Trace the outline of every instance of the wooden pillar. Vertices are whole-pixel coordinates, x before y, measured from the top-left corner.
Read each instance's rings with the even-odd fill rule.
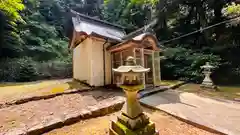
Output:
[[[122,53],[124,53],[122,51],[118,53],[120,53],[120,62],[121,66],[124,64],[123,59]],[[121,77],[121,83],[123,83],[123,77]]]
[[[137,59],[136,56],[136,48],[134,48],[133,51],[133,56],[135,60]]]
[[[118,52],[120,53],[120,64],[123,65],[124,64],[123,61],[122,52]]]
[[[155,65],[156,67],[155,62],[154,51],[152,51],[152,66],[153,70],[152,68],[153,76],[153,84],[155,88],[156,82],[156,74]]]
[[[114,67],[114,56],[113,55],[115,54],[111,53],[111,69],[115,68]],[[113,70],[111,70],[111,84],[114,84],[114,78],[115,80]]]
[[[141,64],[144,68],[145,63],[144,62],[144,49],[142,47],[140,53],[141,51]],[[146,88],[146,81],[145,76],[146,78],[146,73],[143,73],[143,80],[144,88]]]
[[[158,57],[160,57],[158,59],[159,63],[158,61],[159,65],[159,80],[161,84],[161,60],[159,52],[158,53]]]

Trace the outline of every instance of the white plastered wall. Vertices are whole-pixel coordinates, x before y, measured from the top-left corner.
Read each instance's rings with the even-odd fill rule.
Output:
[[[86,39],[75,48],[74,47],[73,54],[73,78],[81,81],[85,81],[85,82],[90,84],[91,79],[90,76],[91,71],[90,70],[90,63],[91,55],[89,55],[90,49],[91,51],[91,46],[88,45],[91,44],[91,40],[90,39]]]
[[[106,85],[111,84],[111,53],[106,51],[106,47],[110,45],[109,44],[104,42],[106,41],[97,39],[97,38],[90,37],[76,47],[73,52],[73,78],[82,81],[86,81],[89,85],[94,86],[102,86]],[[104,60],[103,55],[104,51],[103,50],[103,46],[105,50],[105,73],[104,70]],[[105,74],[105,85],[104,82],[104,72]]]
[[[106,51],[106,48],[109,44],[104,40],[100,40],[96,38],[92,38],[92,76],[91,74],[92,81],[92,85],[95,86],[102,86],[106,85],[111,84],[111,57],[110,53]],[[104,82],[104,72],[105,74],[105,85]],[[105,51],[105,60],[103,56],[103,55]],[[105,63],[105,71],[104,69],[104,65]],[[104,52],[103,50],[104,48],[105,50]]]
[[[106,50],[106,49],[110,44],[109,43],[105,45],[105,74],[106,78],[105,76],[106,82],[105,81],[106,85],[108,85],[112,83],[112,65],[111,67],[112,63],[111,58],[111,53]]]

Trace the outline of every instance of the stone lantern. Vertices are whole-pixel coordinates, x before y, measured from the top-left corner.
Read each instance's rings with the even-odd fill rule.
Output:
[[[205,76],[205,77],[201,85],[201,87],[206,88],[210,88],[215,89],[216,87],[213,83],[213,82],[210,76],[212,72],[211,70],[214,68],[213,66],[208,63],[210,62],[205,62],[207,63],[203,66],[201,66],[201,69],[203,69],[203,73]]]
[[[122,110],[122,111],[121,115],[117,118],[117,121],[112,121],[111,124],[110,131],[109,135],[158,135],[158,132],[156,132],[154,123],[150,122],[148,117],[143,111],[139,102],[137,98],[137,94],[139,90],[144,88],[144,86],[141,81],[139,76],[146,72],[150,71],[149,67],[148,69],[147,69],[141,66],[136,65],[135,59],[133,57],[129,56],[126,61],[125,65],[113,70],[114,72],[118,72],[122,74],[123,83],[120,86],[124,91],[126,95],[126,102]]]

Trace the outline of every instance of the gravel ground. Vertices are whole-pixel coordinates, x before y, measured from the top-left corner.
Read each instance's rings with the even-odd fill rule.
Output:
[[[105,99],[108,98],[114,97],[118,95],[121,95],[121,93],[110,91],[106,91],[97,90],[89,92],[84,92],[77,94],[64,95],[55,97],[50,99],[34,101],[18,105],[15,105],[8,107],[0,109],[0,134],[5,133],[17,128],[17,129],[26,130],[40,124],[45,124],[50,122],[54,119],[62,119],[66,114],[73,113],[82,109],[86,108],[87,106],[96,105]]]
[[[160,133],[160,135],[216,135],[216,134],[200,129],[176,119],[175,118],[164,113],[159,111],[151,110],[153,109],[144,108],[144,110],[153,122],[155,122],[156,126]],[[63,127],[59,129],[56,129],[50,132],[45,134],[46,135],[107,135],[108,133],[108,129],[110,125],[110,120],[112,120],[116,118],[119,114],[119,112],[118,112],[105,116],[96,118],[82,121],[72,125]]]

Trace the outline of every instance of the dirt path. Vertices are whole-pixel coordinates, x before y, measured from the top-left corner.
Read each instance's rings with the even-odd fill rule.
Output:
[[[71,115],[75,113],[88,108],[88,106],[98,105],[104,102],[112,102],[111,101],[106,100],[108,99],[122,94],[115,92],[98,90],[94,90],[96,91],[84,92],[77,94],[64,95],[44,100],[33,101],[18,105],[15,105],[8,107],[0,109],[0,134],[13,132],[14,135],[23,131],[27,131],[36,126],[40,127],[46,125],[50,122],[50,123],[59,119],[64,119],[69,116],[66,115]]]
[[[185,123],[174,118],[166,114],[159,111],[155,111],[150,109],[144,108],[144,110],[150,118],[156,124],[156,128],[160,131],[160,135],[216,135],[216,134],[208,132]],[[75,124],[51,131],[51,132],[44,134],[47,135],[107,135],[108,133],[108,129],[110,125],[110,120],[116,119],[116,118],[119,114],[119,112],[109,115],[105,116],[87,120],[79,122]]]

